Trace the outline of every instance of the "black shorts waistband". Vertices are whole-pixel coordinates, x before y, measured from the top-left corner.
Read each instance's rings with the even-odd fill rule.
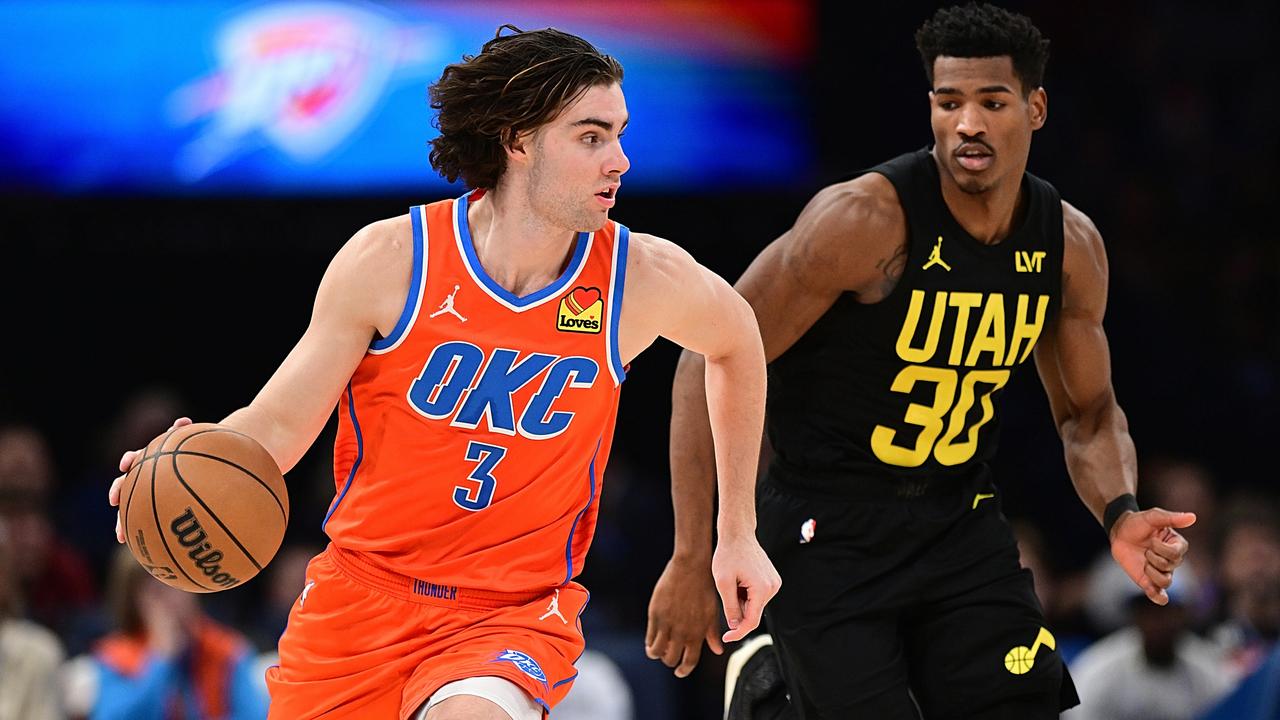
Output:
[[[986,487],[991,484],[989,468],[985,464],[959,472],[912,476],[895,476],[878,473],[862,473],[851,471],[820,471],[798,470],[776,460],[770,465],[764,481],[792,494],[820,499],[827,498],[850,500],[898,502],[949,496],[957,492]]]

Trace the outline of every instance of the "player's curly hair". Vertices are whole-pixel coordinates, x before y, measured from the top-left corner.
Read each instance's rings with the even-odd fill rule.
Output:
[[[1015,72],[1022,84],[1024,96],[1042,85],[1049,54],[1049,42],[1026,16],[987,4],[972,2],[966,5],[939,9],[915,34],[915,40],[923,61],[927,78],[932,85],[934,62],[940,56],[967,58],[1010,56]]]
[[[431,141],[430,164],[451,183],[460,176],[470,188],[494,188],[506,169],[505,151],[520,134],[545,124],[592,87],[622,82],[622,65],[580,37],[551,28],[526,32],[505,23],[475,56],[463,56],[463,62],[448,65],[429,91],[431,107],[439,112],[434,123],[441,133]]]

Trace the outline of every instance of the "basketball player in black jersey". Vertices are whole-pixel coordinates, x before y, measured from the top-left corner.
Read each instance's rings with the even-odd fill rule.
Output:
[[[1188,548],[1176,529],[1192,524],[1195,515],[1136,507],[1135,449],[1111,387],[1108,344],[1102,327],[1107,287],[1107,262],[1100,234],[1086,215],[1060,199],[1052,185],[1026,172],[1032,134],[1046,121],[1047,96],[1041,85],[1049,45],[1027,18],[985,4],[941,9],[916,33],[930,86],[933,147],[906,154],[818,192],[790,230],[765,249],[736,285],[756,312],[770,364],[768,430],[776,455],[758,494],[759,539],[782,576],[782,589],[765,612],[795,717],[826,719],[1050,718],[1078,702],[1006,522],[989,468],[999,428],[998,395],[1016,369],[1033,356],[1064,443],[1067,466],[1079,496],[1109,534],[1112,556],[1154,603],[1165,604],[1172,575]],[[684,675],[697,663],[703,637],[719,652],[710,565],[713,459],[700,357],[685,353],[677,371],[671,444],[677,531],[676,551],[651,599],[648,653]]]

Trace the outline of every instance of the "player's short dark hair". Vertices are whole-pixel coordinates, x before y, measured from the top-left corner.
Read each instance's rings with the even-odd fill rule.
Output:
[[[446,67],[439,80],[429,87],[430,106],[438,112],[435,123],[441,134],[431,141],[430,161],[433,167],[451,183],[460,177],[472,188],[494,188],[507,167],[504,148],[510,146],[520,134],[545,124],[592,87],[622,82],[622,65],[580,37],[552,28],[525,31],[506,23],[483,46],[480,53]]]
[[[940,8],[915,34],[915,40],[923,61],[927,78],[932,85],[935,60],[940,56],[964,58],[976,58],[1010,56],[1015,72],[1022,84],[1024,96],[1042,85],[1049,54],[1049,42],[1026,16],[987,4],[972,2],[962,6]]]

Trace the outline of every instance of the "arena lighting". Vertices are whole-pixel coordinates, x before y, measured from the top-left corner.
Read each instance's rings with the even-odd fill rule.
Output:
[[[628,189],[702,191],[782,186],[808,174],[813,164],[801,78],[812,54],[812,7],[801,2],[595,3],[574,2],[370,3],[333,0],[247,4],[215,0],[185,2],[18,0],[0,6],[0,142],[0,188],[75,194],[367,194],[446,189],[427,161],[432,129],[426,88],[446,64],[484,43],[504,21],[528,28],[555,26],[580,34],[623,61],[631,122],[624,145],[633,159]]]

